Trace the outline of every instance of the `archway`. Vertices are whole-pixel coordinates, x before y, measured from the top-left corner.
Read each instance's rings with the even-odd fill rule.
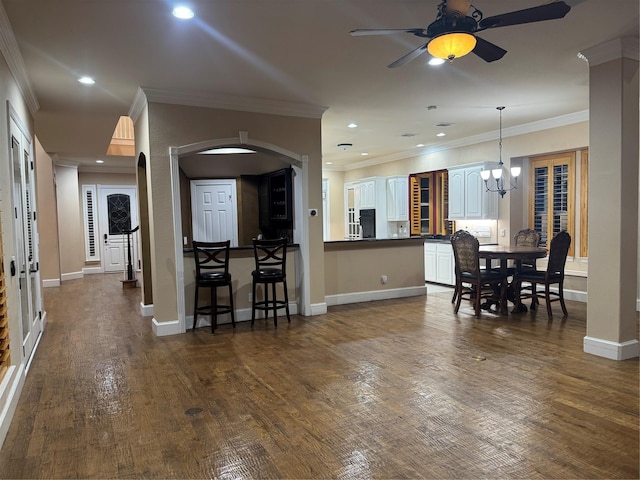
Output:
[[[307,155],[298,154],[267,142],[249,139],[247,132],[239,132],[239,136],[227,138],[207,140],[193,144],[170,148],[171,187],[172,193],[174,242],[176,263],[176,293],[179,329],[182,334],[186,331],[185,319],[184,270],[183,252],[182,209],[180,195],[180,185],[179,162],[181,157],[193,154],[213,148],[232,147],[240,147],[254,149],[275,154],[291,165],[295,172],[294,181],[294,242],[299,245],[296,261],[296,285],[300,292],[298,299],[298,312],[305,317],[311,315],[309,256],[309,227],[308,218],[305,214],[308,209],[308,199],[307,195],[309,179],[308,162]]]

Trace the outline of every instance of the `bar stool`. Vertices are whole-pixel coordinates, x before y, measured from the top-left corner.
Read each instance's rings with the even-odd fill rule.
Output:
[[[217,325],[217,318],[218,314],[230,313],[233,327],[235,329],[235,319],[233,303],[232,280],[229,271],[229,260],[230,240],[222,242],[203,242],[193,241],[194,258],[196,269],[196,277],[194,311],[193,331],[195,331],[198,315],[211,315],[211,330],[213,334]],[[229,294],[229,305],[219,305],[217,301],[217,288],[228,286]],[[210,288],[210,305],[198,306],[198,294],[200,288]]]
[[[252,313],[252,327],[255,321],[256,310],[261,310],[265,311],[265,318],[268,319],[269,310],[273,310],[274,322],[274,327],[277,327],[277,310],[281,308],[285,308],[287,319],[290,323],[290,317],[288,301],[288,295],[286,279],[286,260],[287,240],[283,238],[272,240],[261,240],[253,239],[254,254],[255,262],[255,269],[252,273],[253,280],[252,291],[253,298]],[[284,300],[278,300],[276,293],[276,283],[282,283],[284,291]],[[263,284],[264,300],[258,301],[256,296],[258,284]],[[271,285],[272,294],[269,300],[269,285]]]

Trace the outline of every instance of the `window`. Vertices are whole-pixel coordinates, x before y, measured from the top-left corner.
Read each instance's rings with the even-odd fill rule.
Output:
[[[576,231],[580,234],[578,251],[581,257],[587,257],[587,193],[588,155],[586,150],[580,153],[580,188],[576,199],[576,152],[568,152],[540,157],[531,158],[531,176],[529,194],[529,226],[540,234],[540,246],[547,246],[555,234],[562,230],[566,230],[573,240],[569,252],[569,256],[574,256],[576,245]],[[576,202],[580,202],[579,216],[576,220]]]

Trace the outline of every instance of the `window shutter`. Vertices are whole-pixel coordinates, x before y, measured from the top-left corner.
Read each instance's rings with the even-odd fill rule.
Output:
[[[85,232],[85,254],[86,261],[99,261],[100,257],[97,240],[97,214],[96,210],[97,206],[96,201],[96,185],[83,185],[84,222]]]

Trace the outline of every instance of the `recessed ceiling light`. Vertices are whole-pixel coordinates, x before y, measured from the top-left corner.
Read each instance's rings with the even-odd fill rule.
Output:
[[[86,85],[91,85],[95,84],[95,80],[92,78],[87,76],[83,76],[78,79],[79,82]]]
[[[99,159],[95,161],[96,163],[100,164],[104,163],[104,161]]]
[[[236,154],[253,153],[257,153],[253,150],[243,148],[231,147],[226,148],[216,148],[200,152],[198,154]]]
[[[434,66],[441,65],[445,63],[445,60],[440,58],[434,57],[432,57],[428,62],[428,64]]]
[[[359,155],[363,156],[367,156],[370,155],[366,152],[363,152]]]
[[[420,143],[415,146],[417,147],[424,147],[424,144]]]
[[[332,165],[333,162],[326,162],[326,165]]]
[[[357,128],[358,126],[358,124],[354,123],[350,123],[346,126],[348,126],[348,128]]]
[[[176,18],[183,19],[190,19],[194,17],[194,13],[193,10],[186,6],[180,5],[182,6],[177,6],[173,9],[172,13]]]
[[[440,137],[446,136],[446,133],[442,132],[439,133],[435,136]]]

